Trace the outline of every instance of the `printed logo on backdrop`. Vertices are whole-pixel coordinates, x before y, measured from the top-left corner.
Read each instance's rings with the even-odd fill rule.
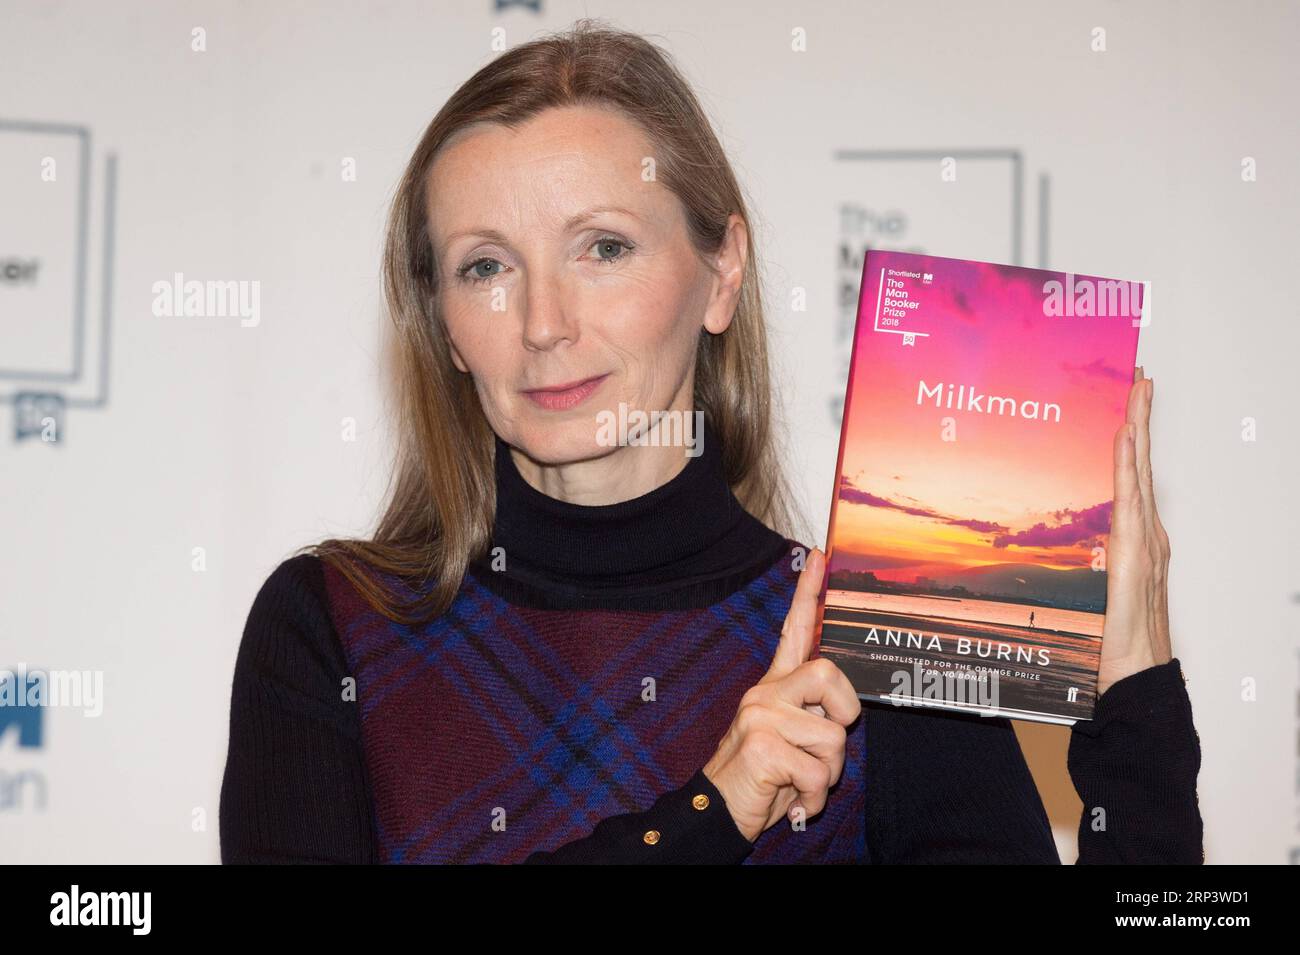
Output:
[[[68,409],[103,409],[108,401],[113,250],[117,159],[111,152],[104,157],[103,195],[92,200],[92,137],[88,127],[58,123],[0,119],[0,230],[0,405],[12,406],[13,439],[57,446],[64,443]]]
[[[834,153],[833,175],[839,204],[836,264],[837,308],[835,339],[836,385],[826,400],[832,424],[841,425],[865,254],[876,249],[1022,265],[1025,211],[1022,155],[1019,149],[957,149],[839,150]],[[927,325],[919,304],[933,274],[888,276],[877,291],[878,301],[862,303],[877,312],[872,330],[897,336],[901,346],[914,346],[936,331]],[[1038,268],[1048,268],[1048,176],[1039,176],[1036,214],[1038,233]]]
[[[45,708],[34,693],[41,674],[21,668],[0,670],[0,813],[15,813],[27,810],[44,810],[48,801],[48,785],[45,775],[37,767],[23,768],[21,764],[44,751],[44,726]]]

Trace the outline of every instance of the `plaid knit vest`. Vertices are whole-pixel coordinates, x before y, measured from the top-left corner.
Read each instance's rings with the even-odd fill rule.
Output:
[[[634,500],[603,506],[579,506],[547,497],[522,479],[504,442],[496,442],[497,513],[489,554],[472,563],[450,608],[430,624],[416,628],[394,624],[371,610],[341,574],[326,567],[330,610],[357,688],[365,756],[382,859],[387,862],[519,862],[536,849],[550,850],[587,835],[606,816],[647,809],[661,793],[678,788],[708,761],[734,717],[742,694],[765,675],[796,585],[795,554],[803,546],[770,530],[744,511],[727,486],[715,435],[706,424],[702,452],[667,483]],[[796,830],[784,819],[760,834],[746,863],[860,862],[865,858],[864,719],[849,730],[845,768],[823,811]]]

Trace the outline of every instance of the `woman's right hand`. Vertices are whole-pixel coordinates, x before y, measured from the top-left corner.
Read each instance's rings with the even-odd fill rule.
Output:
[[[751,842],[783,816],[793,817],[799,807],[808,819],[824,809],[829,788],[839,780],[845,759],[846,729],[858,716],[862,706],[852,685],[837,665],[825,658],[808,660],[813,648],[818,600],[826,562],[823,551],[813,548],[801,573],[771,666],[763,678],[743,695],[736,716],[703,772],[723,797],[740,832]]]

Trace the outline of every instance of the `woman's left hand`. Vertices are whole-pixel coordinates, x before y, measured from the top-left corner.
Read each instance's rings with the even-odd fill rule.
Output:
[[[1157,511],[1152,480],[1149,425],[1153,383],[1138,366],[1128,398],[1126,423],[1114,437],[1114,501],[1106,559],[1107,575],[1107,601],[1097,687],[1099,697],[1118,680],[1173,659],[1168,616],[1167,573],[1171,547]]]

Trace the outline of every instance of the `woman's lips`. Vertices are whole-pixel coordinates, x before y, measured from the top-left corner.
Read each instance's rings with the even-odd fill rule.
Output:
[[[608,375],[606,374],[548,389],[529,390],[524,392],[532,401],[540,407],[550,410],[566,410],[576,406],[588,398],[599,386]]]

